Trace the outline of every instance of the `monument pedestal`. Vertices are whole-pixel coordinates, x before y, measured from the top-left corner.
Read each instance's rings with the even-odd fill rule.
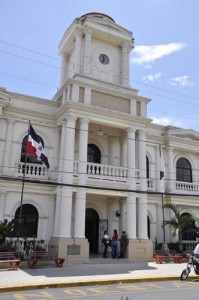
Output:
[[[58,257],[60,257],[65,258],[66,262],[84,262],[89,260],[89,244],[87,240],[88,239],[80,238],[73,238],[55,237],[51,237],[49,244],[57,249],[58,249]]]
[[[127,258],[131,261],[152,261],[153,259],[153,244],[151,240],[133,240],[129,239],[129,241],[127,251]]]

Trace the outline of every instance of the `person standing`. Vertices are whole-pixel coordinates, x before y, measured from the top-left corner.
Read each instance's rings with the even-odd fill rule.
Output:
[[[107,253],[109,242],[109,238],[107,230],[104,231],[103,241],[104,245],[103,258],[109,258],[107,257]]]
[[[125,231],[122,231],[121,237],[120,240],[120,258],[124,258],[125,256],[126,248],[128,244],[129,241],[127,235]]]
[[[118,258],[118,234],[116,229],[114,229],[112,238],[111,239],[112,256],[113,259]]]

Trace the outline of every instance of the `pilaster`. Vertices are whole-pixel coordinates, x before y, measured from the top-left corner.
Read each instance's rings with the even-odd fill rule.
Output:
[[[8,119],[7,122],[6,137],[4,149],[3,156],[3,165],[2,172],[5,174],[9,174],[10,172],[10,158],[12,154],[11,153],[12,149],[13,131],[15,122],[16,121],[12,119]]]
[[[67,77],[68,65],[68,55],[64,53],[62,53],[61,58],[61,69],[60,84],[60,89],[63,86],[66,81]]]
[[[86,29],[84,33],[85,33],[85,37],[84,52],[83,70],[83,73],[86,75],[91,75],[91,54],[92,38],[92,31],[91,31],[87,29]]]

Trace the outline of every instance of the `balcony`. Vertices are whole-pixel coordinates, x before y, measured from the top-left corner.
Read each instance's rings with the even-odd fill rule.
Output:
[[[187,193],[195,194],[193,193],[198,193],[199,191],[199,184],[187,182],[174,181],[174,190],[178,192],[184,193],[188,192]]]
[[[128,184],[128,168],[123,167],[119,167],[108,165],[87,162],[87,179],[95,180],[103,182],[117,183],[121,183]],[[25,168],[25,162],[18,162],[17,165],[15,175],[17,177],[23,177],[25,169],[25,177],[33,179],[45,180],[49,179],[48,173],[47,169],[45,165],[27,163]],[[73,167],[73,171],[74,177],[78,177],[79,169],[79,161],[74,161]],[[153,179],[147,179],[147,190],[154,190],[155,186],[155,183]],[[135,169],[136,188],[140,189],[140,185],[139,170]],[[52,179],[52,173],[51,176]],[[53,178],[56,179],[58,178]]]
[[[99,164],[87,162],[87,178],[97,180],[109,182],[113,182],[128,183],[128,168],[123,167],[119,167],[108,165]],[[153,179],[147,179],[147,186],[148,190],[153,190],[155,185]],[[135,169],[135,176],[137,188],[139,188],[140,185],[139,170]],[[78,175],[78,161],[74,161],[74,173],[77,177]]]

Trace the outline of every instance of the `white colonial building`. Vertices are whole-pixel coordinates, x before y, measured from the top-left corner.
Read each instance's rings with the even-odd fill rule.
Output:
[[[134,46],[132,33],[119,25],[110,17],[101,13],[88,13],[76,19],[66,31],[59,45],[59,53],[62,59],[60,79],[60,87],[53,99],[43,99],[11,92],[3,88],[0,89],[0,220],[19,218],[21,204],[23,228],[28,238],[35,238],[58,246],[60,255],[66,257],[68,261],[89,259],[89,254],[102,253],[101,239],[106,228],[110,236],[115,228],[121,235],[121,230],[126,230],[129,240],[127,255],[130,260],[147,260],[153,257],[153,242],[165,242],[162,226],[163,215],[162,210],[162,198],[160,186],[160,158],[159,145],[162,147],[166,169],[164,202],[170,202],[182,209],[182,213],[199,215],[199,170],[199,132],[168,126],[155,125],[147,116],[147,106],[151,99],[138,96],[138,91],[130,86],[129,67],[129,54]],[[25,166],[25,155],[29,119],[44,147],[50,163],[49,169],[30,156]],[[175,242],[168,228],[166,228],[166,242]],[[171,218],[170,211],[165,211],[165,219]],[[22,181],[25,170],[24,188],[22,193]],[[184,240],[191,238],[184,233]]]

